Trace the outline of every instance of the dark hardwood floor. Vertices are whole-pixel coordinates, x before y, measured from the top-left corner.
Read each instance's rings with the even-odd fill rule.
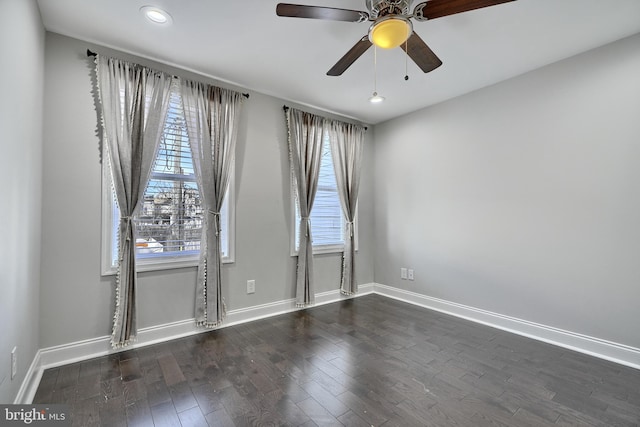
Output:
[[[370,295],[318,307],[47,370],[44,374],[33,403],[66,403],[71,405],[73,426],[258,426],[281,425],[304,426],[549,426],[637,426],[640,422],[640,371],[380,296]]]

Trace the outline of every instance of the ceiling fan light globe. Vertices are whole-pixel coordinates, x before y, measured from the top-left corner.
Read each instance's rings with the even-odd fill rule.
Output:
[[[371,27],[369,31],[369,38],[372,43],[380,48],[389,49],[397,47],[403,44],[408,39],[412,32],[412,26],[410,21],[405,18],[393,16],[395,17],[385,17],[375,22]]]

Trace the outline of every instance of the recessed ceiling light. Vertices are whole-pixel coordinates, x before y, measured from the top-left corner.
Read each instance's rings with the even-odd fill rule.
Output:
[[[143,6],[140,10],[145,16],[146,18],[155,23],[163,25],[170,24],[172,20],[171,16],[165,11],[157,7],[153,6]]]

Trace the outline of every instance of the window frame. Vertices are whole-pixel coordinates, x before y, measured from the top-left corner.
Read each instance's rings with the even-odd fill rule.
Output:
[[[117,274],[117,263],[112,262],[117,256],[117,233],[118,224],[114,224],[114,215],[116,211],[116,203],[113,191],[111,173],[106,144],[102,143],[101,180],[101,275],[105,276]],[[136,256],[136,271],[141,272],[156,271],[199,266],[200,252],[191,251],[185,255],[176,254],[161,256],[140,257]],[[228,207],[228,254],[222,257],[222,264],[235,263],[235,157],[229,171],[230,175],[225,201]]]
[[[292,197],[291,208],[291,213],[293,220],[290,242],[290,257],[298,256],[298,243],[296,240],[296,229],[299,223],[299,218],[297,218],[297,210],[295,197]],[[344,252],[345,248],[345,244],[319,245],[312,245],[313,253],[314,255],[338,253]],[[354,221],[354,249],[357,253],[359,249],[358,214],[358,208],[357,206]],[[346,231],[343,227],[342,233],[344,238],[347,238],[344,235]],[[292,191],[295,191],[295,189],[292,184]],[[341,215],[344,221],[344,214]]]
[[[295,176],[290,172],[290,178],[291,198],[290,209],[292,221],[292,227],[290,235],[290,256],[298,256],[298,242],[296,238],[299,221],[297,202],[297,191],[295,183]],[[316,245],[312,243],[313,255],[340,253],[344,252],[345,248],[345,243],[340,244]],[[359,242],[358,223],[358,205],[356,205],[356,209],[354,217],[354,250],[358,251]],[[346,220],[342,208],[340,198],[336,191],[341,217],[343,242],[346,242],[345,229],[344,225]],[[329,135],[325,136],[324,144],[330,144]],[[333,163],[333,158],[332,156],[331,168],[335,167]],[[335,174],[335,169],[331,172]],[[310,224],[313,226],[313,220]],[[312,230],[312,238],[313,236],[313,229]]]

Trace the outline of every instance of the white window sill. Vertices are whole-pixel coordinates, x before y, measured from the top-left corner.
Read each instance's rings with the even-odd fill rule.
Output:
[[[183,268],[188,268],[197,267],[199,262],[199,256],[194,257],[181,257],[172,259],[156,260],[138,260],[136,267],[136,272],[146,272],[167,270]],[[117,275],[117,266],[111,266],[102,272],[102,276]],[[222,260],[222,264],[230,264],[234,263],[234,259],[225,256]]]
[[[338,253],[343,253],[345,248],[344,245],[326,245],[322,246],[313,246],[313,255],[329,254]],[[299,251],[295,250],[291,252],[291,257],[298,256],[298,252]],[[358,251],[358,247],[356,245],[356,252]]]

